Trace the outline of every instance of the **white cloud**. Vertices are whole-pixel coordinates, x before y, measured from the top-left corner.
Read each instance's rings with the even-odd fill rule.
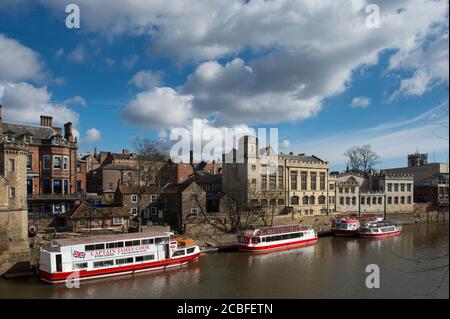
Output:
[[[290,141],[288,140],[283,140],[281,144],[282,147],[287,148],[290,146]]]
[[[24,46],[16,40],[8,37],[0,33],[0,82],[5,81],[9,81],[38,80],[44,76],[43,65],[39,60],[38,54],[29,48]]]
[[[85,47],[81,44],[78,44],[72,51],[67,54],[67,58],[70,62],[79,63],[84,63],[87,55]]]
[[[191,116],[192,100],[194,96],[188,95],[181,95],[171,88],[165,87],[157,87],[140,93],[128,104],[123,112],[123,116],[126,121],[137,125],[145,129],[164,129],[171,126],[177,126],[184,125]]]
[[[4,118],[6,121],[35,124],[40,123],[40,115],[49,115],[53,117],[55,126],[61,126],[67,122],[71,122],[75,125],[78,123],[79,115],[64,104],[56,104],[51,101],[51,96],[46,87],[36,87],[27,83],[21,82],[16,84],[9,83],[4,85],[0,84],[0,102],[4,108]]]
[[[139,62],[140,58],[138,55],[133,55],[125,59],[122,63],[125,67],[126,68],[130,70],[131,69]]]
[[[84,143],[89,144],[91,144],[102,139],[102,137],[101,133],[98,129],[94,128],[93,128],[86,130],[86,137],[84,141]]]
[[[370,104],[371,103],[370,98],[366,97],[356,97],[352,99],[351,106],[356,107],[363,108],[367,108]]]
[[[128,84],[132,84],[138,88],[145,89],[149,89],[157,86],[161,86],[163,83],[163,72],[159,71],[144,70],[136,73],[133,77],[128,83]]]

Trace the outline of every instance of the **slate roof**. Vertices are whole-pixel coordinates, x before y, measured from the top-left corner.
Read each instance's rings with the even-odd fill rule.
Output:
[[[79,205],[63,215],[65,217],[71,219],[95,218],[118,217],[124,217],[131,218],[132,216],[130,213],[121,207],[96,207],[92,205],[85,201]]]
[[[33,141],[42,140],[47,140],[52,136],[56,134],[56,132],[53,128],[34,125],[20,124],[5,122],[3,124],[4,129],[2,130],[5,132],[9,131],[14,133],[14,138],[18,138],[24,135],[29,134],[33,137]]]

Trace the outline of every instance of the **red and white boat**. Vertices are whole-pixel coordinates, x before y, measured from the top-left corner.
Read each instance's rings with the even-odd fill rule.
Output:
[[[295,247],[317,243],[317,234],[312,227],[308,226],[292,225],[287,226],[277,226],[240,230],[237,235],[238,249],[242,251],[258,252]]]
[[[114,235],[104,235],[55,240],[48,246],[42,249],[40,253],[40,262],[38,272],[39,277],[44,281],[51,283],[60,283],[69,280],[82,280],[124,275],[181,266],[199,258],[200,250],[194,241],[176,238],[172,232],[148,232],[146,233],[134,233]]]
[[[360,227],[368,223],[373,222],[380,221],[383,219],[375,216],[366,216],[368,215],[360,217],[342,216],[336,216],[336,218],[332,220],[331,226],[331,230],[335,236],[356,236]]]
[[[385,220],[381,221],[372,222],[368,223],[363,226],[361,226],[358,232],[358,235],[363,238],[379,238],[391,236],[395,236],[400,235],[402,228],[398,223],[390,221]]]

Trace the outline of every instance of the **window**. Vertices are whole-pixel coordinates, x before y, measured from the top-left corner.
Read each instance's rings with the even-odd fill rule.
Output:
[[[304,196],[302,200],[303,205],[308,205],[309,201],[309,200],[308,196]]]
[[[320,173],[320,178],[319,176],[320,182],[320,190],[325,190],[326,180],[326,178],[325,173]]]
[[[392,204],[392,197],[388,197],[388,204]]]
[[[345,205],[345,198],[341,196],[339,199],[340,206],[341,205]]]
[[[400,203],[403,204],[405,204],[405,198],[403,195],[400,199]]]
[[[409,204],[413,203],[412,202],[411,196],[408,196],[407,199],[407,203]]]
[[[27,157],[27,169],[31,170],[32,169],[32,165],[33,159],[32,154],[29,154]]]
[[[51,189],[51,180],[48,179],[44,179],[43,182],[43,190],[44,194],[51,194],[52,190]]]
[[[403,183],[401,183],[400,186],[401,191],[404,192],[405,190],[405,184]]]
[[[377,203],[377,199],[378,198],[374,197],[372,199],[372,204],[376,205]]]
[[[252,165],[252,171],[256,171],[257,168],[256,165]]]
[[[61,169],[62,165],[61,160],[61,156],[53,156],[53,169]]]
[[[64,156],[63,161],[63,168],[64,170],[68,170],[69,168],[69,158],[66,156]]]
[[[133,203],[137,203],[138,201],[138,195],[132,195],[131,198],[131,202]]]
[[[15,161],[14,159],[10,159],[9,162],[9,172],[13,173],[14,171],[15,173]]]
[[[191,197],[192,201],[196,203],[199,201],[199,197],[198,194],[192,194]]]
[[[346,197],[345,199],[346,205],[350,205],[350,197]]]
[[[64,189],[64,194],[69,194],[69,182],[68,180],[64,180],[63,183],[64,186],[63,191]]]
[[[412,184],[410,183],[408,183],[407,186],[407,191],[410,192],[412,188]]]
[[[110,243],[107,243],[106,246],[107,249],[116,248],[120,248],[124,247],[124,242],[114,242]]]
[[[192,248],[188,248],[186,251],[187,254],[190,254],[194,252],[195,251],[195,247],[190,247]]]
[[[315,197],[314,196],[310,196],[309,200],[309,204],[315,204]]]
[[[116,265],[120,265],[133,263],[133,257],[129,257],[127,258],[116,259],[115,261]]]
[[[148,255],[140,256],[135,257],[135,261],[138,262],[143,262],[153,260],[155,259],[155,257],[152,253],[152,255]]]
[[[267,190],[267,176],[265,175],[261,175],[261,190]]]
[[[283,166],[279,166],[278,169],[278,187],[280,190],[284,189],[284,168]]]
[[[306,190],[307,188],[307,172],[301,172],[301,188],[302,190]]]
[[[88,263],[86,262],[84,263],[79,263],[73,264],[73,270],[86,269],[88,268]]]
[[[85,247],[85,251],[94,251],[95,249],[95,245],[86,245]]]
[[[380,206],[383,202],[383,198],[382,197],[378,197],[378,203]]]
[[[154,239],[152,238],[148,239],[143,239],[142,241],[142,245],[146,245],[155,243],[154,242]]]
[[[152,203],[156,202],[157,198],[158,197],[154,194],[152,194],[151,197],[151,203]]]
[[[334,190],[335,186],[334,184],[329,184],[329,190]]]
[[[299,197],[297,196],[292,196],[291,199],[291,205],[299,205]]]
[[[365,197],[361,197],[360,202],[363,206],[365,203]]]
[[[291,172],[291,189],[292,189],[296,190],[297,188],[297,172]]]
[[[272,190],[276,190],[276,176],[275,174],[271,174],[270,176],[269,174],[269,189]]]
[[[198,216],[198,209],[196,208],[191,208],[191,211],[189,215],[188,214],[188,218],[197,218]]]
[[[392,183],[388,183],[387,185],[387,189],[390,193],[392,190]]]
[[[79,222],[79,226],[85,226],[86,224],[86,220],[84,219],[80,219]]]
[[[398,204],[399,203],[399,199],[396,195],[394,198],[394,204]]]
[[[339,193],[343,193],[343,188],[341,186],[339,189]]]
[[[60,180],[53,180],[53,193],[56,194],[62,194],[62,181]]]
[[[352,205],[356,205],[357,201],[356,197],[352,197]]]
[[[394,191],[397,192],[398,192],[399,188],[399,184],[395,183],[394,186]]]
[[[109,191],[113,191],[113,183],[109,183],[108,188]]]
[[[48,155],[44,155],[43,158],[43,169],[46,169],[47,170],[51,168],[51,157]]]
[[[114,260],[105,260],[107,261],[102,261],[94,262],[93,265],[94,268],[99,268],[113,266],[114,264]]]
[[[10,198],[15,198],[16,196],[16,189],[15,187],[11,187],[9,188],[10,192]]]
[[[131,214],[133,215],[137,215],[138,211],[138,209],[136,208],[131,208]]]
[[[285,203],[284,199],[278,199],[278,205],[280,206],[284,206],[285,204]]]
[[[323,205],[324,204],[326,203],[326,199],[325,196],[321,195],[320,197],[319,195],[318,202],[318,203]]]
[[[105,248],[105,244],[95,244],[95,250],[104,250]]]
[[[311,172],[311,189],[313,190],[317,190],[317,173],[315,172]]]
[[[270,199],[269,201],[269,205],[272,206],[276,206],[277,204],[277,200],[275,199]]]
[[[183,256],[185,255],[185,251],[184,249],[182,250],[178,250],[173,253],[172,257]]]
[[[27,194],[33,194],[33,179],[27,179]]]
[[[123,224],[123,217],[113,217],[113,224],[118,225],[116,224],[121,224],[119,225]]]
[[[151,215],[157,215],[157,207],[151,207]]]

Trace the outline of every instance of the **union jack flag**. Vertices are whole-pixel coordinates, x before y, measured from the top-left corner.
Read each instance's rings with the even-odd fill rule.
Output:
[[[85,253],[83,252],[78,251],[74,251],[73,253],[73,257],[76,258],[85,258]]]

